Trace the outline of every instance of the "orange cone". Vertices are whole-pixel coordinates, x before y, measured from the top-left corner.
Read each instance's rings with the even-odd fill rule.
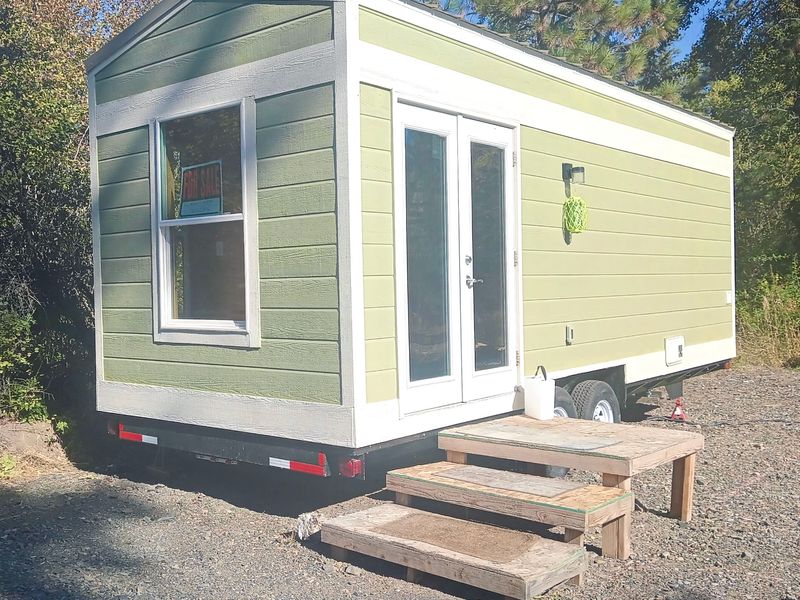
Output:
[[[685,410],[683,406],[683,397],[678,397],[675,402],[675,406],[672,412],[670,419],[673,421],[686,421],[687,415]]]

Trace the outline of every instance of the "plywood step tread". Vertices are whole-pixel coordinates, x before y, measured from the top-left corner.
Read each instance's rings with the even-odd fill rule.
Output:
[[[527,600],[562,582],[581,575],[587,568],[587,555],[583,547],[542,538],[531,533],[515,531],[426,512],[395,504],[385,504],[328,520],[322,524],[322,541],[337,547],[396,563],[417,571],[433,574],[510,597]]]
[[[390,471],[386,478],[387,489],[400,494],[430,499],[553,525],[584,531],[617,518],[633,510],[633,494],[625,490],[481,467],[447,462],[439,462]]]

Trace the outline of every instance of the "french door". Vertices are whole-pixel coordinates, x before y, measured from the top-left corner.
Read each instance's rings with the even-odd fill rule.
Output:
[[[517,381],[513,257],[513,130],[465,118],[401,104],[397,110],[396,200],[395,219],[397,257],[398,355],[401,407],[404,413],[513,393]]]

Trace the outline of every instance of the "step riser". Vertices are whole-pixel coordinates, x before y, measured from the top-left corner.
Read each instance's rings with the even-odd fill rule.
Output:
[[[550,525],[567,527],[583,531],[592,526],[589,523],[586,515],[549,507],[544,508],[533,505],[517,502],[510,498],[497,497],[457,488],[448,488],[443,486],[429,485],[425,483],[394,476],[389,473],[386,478],[386,486],[388,490],[406,494],[413,497],[419,497],[508,516],[516,517]],[[615,507],[613,513],[619,513],[619,508]]]

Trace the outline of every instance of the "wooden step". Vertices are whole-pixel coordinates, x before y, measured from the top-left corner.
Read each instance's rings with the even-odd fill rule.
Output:
[[[594,527],[603,525],[631,512],[633,508],[633,493],[619,489],[493,469],[471,465],[437,462],[387,472],[386,483],[387,489],[405,495],[419,497],[572,529],[583,533]]]
[[[428,573],[521,600],[527,600],[562,582],[581,576],[587,567],[587,553],[581,546],[545,539],[530,533],[515,531],[426,512],[395,504],[384,504],[363,511],[327,520],[322,525],[322,541],[336,547],[397,563],[410,569],[410,577],[418,572]]]

